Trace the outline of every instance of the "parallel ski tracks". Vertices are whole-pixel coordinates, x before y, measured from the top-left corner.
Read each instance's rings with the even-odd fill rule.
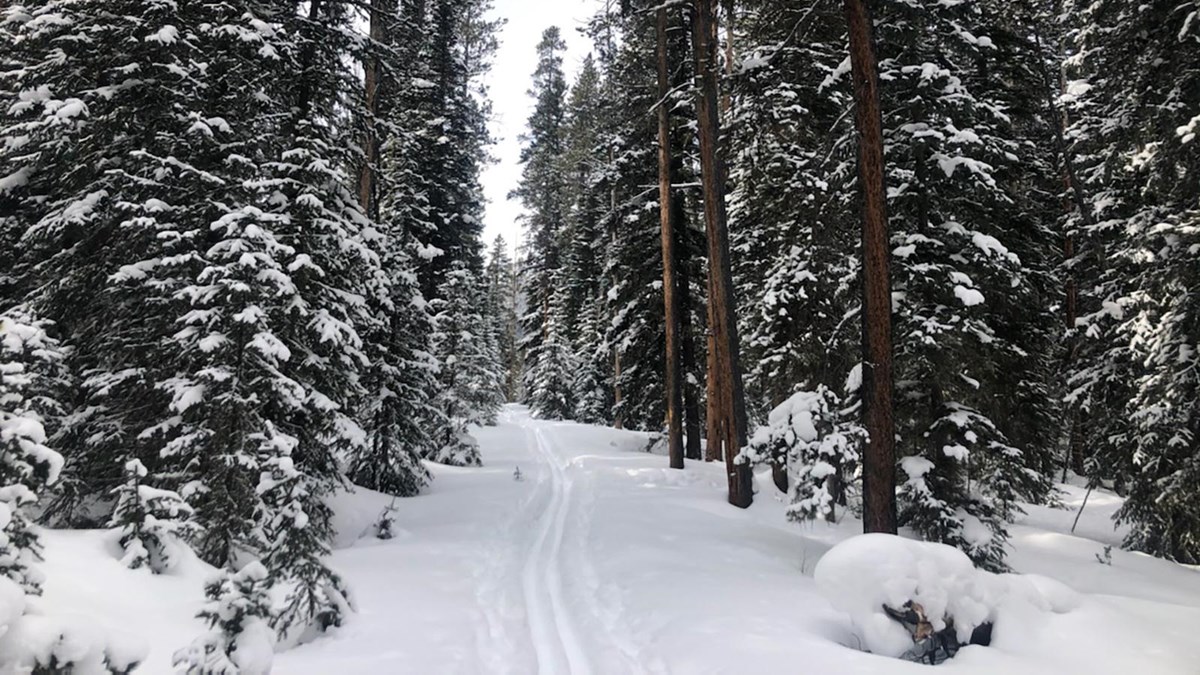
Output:
[[[563,565],[563,545],[567,519],[571,509],[572,479],[551,446],[542,428],[535,426],[526,426],[533,450],[539,454],[549,469],[548,475],[540,482],[549,484],[549,502],[537,522],[535,535],[522,571],[522,582],[528,620],[540,673],[549,674],[591,675],[592,669],[585,648],[565,597]]]

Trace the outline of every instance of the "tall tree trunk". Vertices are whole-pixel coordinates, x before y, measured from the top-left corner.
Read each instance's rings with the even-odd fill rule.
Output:
[[[681,362],[684,391],[685,458],[695,460],[702,460],[701,443],[702,439],[700,410],[696,388],[688,374],[697,372],[696,348],[691,317],[692,301],[687,255],[683,250],[686,246],[686,240],[683,236],[687,226],[683,216],[683,206],[676,199],[676,207],[680,212],[678,238],[676,244],[679,299],[681,347]]]
[[[859,144],[859,172],[863,226],[862,235],[863,261],[863,350],[862,397],[869,440],[864,459],[864,532],[896,533],[895,462],[894,438],[890,276],[882,127],[878,72],[871,18],[865,0],[844,0],[844,10],[848,26],[855,105],[855,118]]]
[[[380,52],[385,41],[388,16],[388,0],[371,0],[369,15],[369,34],[371,45],[364,59],[365,109],[366,116],[363,149],[363,162],[360,170],[358,190],[360,203],[364,212],[373,216],[375,172],[377,168],[380,141],[377,129],[379,111],[379,92],[383,76]]]
[[[613,374],[614,416],[613,427],[617,429],[623,429],[623,418],[620,410],[623,394],[620,382],[622,371],[621,353],[618,347],[614,344],[613,349],[614,368]],[[610,213],[615,222],[617,210],[617,193],[615,183],[609,190],[610,206]],[[608,162],[610,167],[615,164],[615,155],[614,148],[610,145],[608,149]],[[617,236],[614,223],[611,239],[615,242]],[[614,288],[618,281],[614,272],[611,282]]]
[[[1054,135],[1058,162],[1064,188],[1064,212],[1069,214],[1073,208],[1079,212],[1081,221],[1087,229],[1094,225],[1094,218],[1076,174],[1071,149],[1066,137],[1070,122],[1067,110],[1057,108],[1056,99],[1065,91],[1066,83],[1060,66],[1058,78],[1052,76],[1047,63],[1047,51],[1042,39],[1042,27],[1039,22],[1033,26],[1034,36],[1039,48],[1038,56],[1044,82],[1044,103],[1050,116],[1054,121]],[[1074,231],[1068,229],[1063,232],[1063,253],[1066,266],[1064,309],[1064,320],[1068,343],[1063,366],[1064,372],[1069,372],[1078,358],[1079,340],[1074,333],[1078,317],[1078,288],[1073,265],[1077,254]],[[1069,468],[1082,475],[1085,471],[1084,423],[1082,411],[1075,405],[1069,411],[1068,439],[1062,477],[1065,482]],[[1054,52],[1057,61],[1059,52],[1055,45]]]
[[[747,423],[735,311],[736,307],[729,254],[729,244],[725,200],[725,172],[719,149],[720,123],[718,105],[718,81],[715,34],[716,30],[715,0],[695,0],[697,11],[694,27],[697,74],[699,81],[697,106],[704,208],[708,242],[710,291],[708,309],[713,368],[709,373],[716,402],[708,408],[717,418],[710,421],[710,429],[716,428],[716,437],[709,437],[709,444],[717,443],[724,455],[729,483],[729,502],[737,507],[747,508],[753,501],[751,468],[748,464],[739,461],[739,450],[745,445]]]
[[[680,354],[680,323],[677,285],[675,239],[676,222],[671,174],[671,134],[669,94],[670,90],[667,33],[667,9],[661,6],[657,11],[656,24],[656,48],[658,100],[658,130],[659,150],[658,154],[661,243],[663,262],[663,289],[666,345],[665,364],[668,442],[670,468],[684,469],[684,454],[682,412],[683,405]]]

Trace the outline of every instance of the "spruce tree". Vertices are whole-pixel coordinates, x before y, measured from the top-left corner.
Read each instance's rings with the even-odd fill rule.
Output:
[[[535,102],[521,154],[523,169],[520,185],[513,193],[525,206],[527,239],[522,269],[527,311],[522,318],[525,336],[521,344],[525,365],[524,385],[527,399],[534,411],[552,417],[570,416],[571,384],[564,373],[555,372],[570,358],[571,348],[561,318],[552,314],[565,309],[561,276],[565,178],[561,173],[560,158],[564,148],[565,99],[567,86],[562,67],[562,54],[566,47],[556,26],[546,29],[537,47],[538,63],[530,93]]]
[[[1078,159],[1077,174],[1092,217],[1083,220],[1079,272],[1089,293],[1079,320],[1080,350],[1072,374],[1070,401],[1086,411],[1083,446],[1092,448],[1091,479],[1111,478],[1128,496],[1116,519],[1131,528],[1125,546],[1185,563],[1200,561],[1200,526],[1195,497],[1198,458],[1192,438],[1196,432],[1195,321],[1198,311],[1194,298],[1197,209],[1192,188],[1200,167],[1196,138],[1200,69],[1196,46],[1200,38],[1195,3],[1149,2],[1136,6],[1107,1],[1069,7],[1068,26],[1075,39],[1070,60],[1073,156]]]
[[[194,510],[174,491],[158,489],[145,484],[148,474],[146,467],[139,460],[131,459],[125,463],[126,483],[115,490],[116,502],[109,525],[118,532],[123,550],[122,563],[133,569],[146,568],[157,575],[171,570],[177,563],[182,550],[198,533],[199,528],[191,520]]]

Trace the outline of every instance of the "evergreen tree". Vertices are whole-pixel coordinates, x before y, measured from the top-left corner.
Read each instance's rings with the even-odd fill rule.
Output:
[[[1074,7],[1066,15],[1076,41],[1069,61],[1074,124],[1070,132],[1078,176],[1091,218],[1080,217],[1084,249],[1076,266],[1090,295],[1079,322],[1080,350],[1072,376],[1071,401],[1085,411],[1082,446],[1093,449],[1092,480],[1110,476],[1129,493],[1116,519],[1131,526],[1126,546],[1188,564],[1200,561],[1200,518],[1194,504],[1199,462],[1193,439],[1197,429],[1196,316],[1195,227],[1200,218],[1193,192],[1200,166],[1196,138],[1200,66],[1196,46],[1200,36],[1195,3],[1150,2],[1136,6],[1104,1]]]
[[[562,265],[562,233],[564,225],[564,178],[560,170],[560,160],[564,147],[565,100],[567,85],[562,69],[562,52],[566,47],[556,26],[546,29],[537,47],[538,63],[529,94],[535,101],[521,155],[523,170],[520,185],[513,195],[521,200],[527,211],[525,222],[528,238],[522,267],[526,312],[522,318],[525,334],[521,344],[525,365],[524,384],[528,401],[536,412],[552,417],[570,415],[571,384],[564,374],[553,372],[569,359],[571,348],[560,316],[551,315],[563,309],[560,269]]]
[[[480,311],[482,296],[477,282],[462,264],[447,273],[439,298],[432,303],[436,328],[433,343],[435,355],[439,362],[439,377],[441,393],[436,404],[450,423],[439,442],[439,448],[430,458],[442,463],[457,465],[480,465],[478,448],[466,430],[469,424],[493,424],[500,401],[500,376],[491,325]]]
[[[520,355],[517,347],[519,326],[517,304],[519,284],[514,261],[510,258],[507,243],[499,234],[493,244],[486,270],[487,291],[487,314],[491,319],[497,339],[497,349],[501,368],[503,401],[517,401],[521,370]]]
[[[181,548],[198,534],[198,528],[191,520],[194,510],[176,492],[154,488],[145,484],[148,472],[140,460],[132,459],[125,463],[126,483],[114,491],[117,499],[109,526],[119,532],[121,545],[125,552],[121,562],[133,569],[145,567],[157,575],[171,570],[177,563]]]
[[[341,577],[325,565],[324,560],[330,553],[332,536],[330,507],[321,499],[322,487],[318,479],[301,471],[293,454],[300,446],[299,440],[269,427],[258,439],[264,458],[262,475],[255,489],[260,501],[258,518],[263,542],[262,563],[270,573],[267,580],[271,587],[282,586],[285,593],[283,603],[270,618],[270,623],[285,641],[304,642],[344,622],[352,609],[349,593]]]
[[[267,570],[260,563],[252,562],[237,572],[224,571],[206,586],[207,603],[198,616],[208,624],[209,631],[187,647],[176,652],[173,659],[175,668],[188,675],[268,675],[273,660],[275,636],[268,624],[271,616],[271,602],[267,592]]]
[[[26,312],[17,309],[0,313],[0,487],[0,591],[6,594],[11,586],[17,594],[40,595],[42,578],[34,566],[42,552],[30,509],[39,501],[40,493],[58,479],[64,463],[63,456],[46,445],[48,437],[45,425],[46,399],[38,393],[45,384],[41,381],[55,360],[62,358],[59,346],[46,333],[43,325],[31,319]]]

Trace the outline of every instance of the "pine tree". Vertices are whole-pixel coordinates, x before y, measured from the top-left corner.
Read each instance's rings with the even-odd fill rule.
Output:
[[[559,291],[552,294],[545,324],[541,328],[544,336],[535,350],[528,352],[527,359],[538,364],[537,370],[527,371],[525,385],[530,406],[541,418],[556,420],[571,419],[576,407],[573,397],[575,389],[572,380],[573,374],[577,372],[574,350],[565,332],[562,309],[564,293]]]
[[[556,26],[545,31],[537,47],[538,63],[530,95],[535,101],[521,155],[523,170],[520,186],[512,194],[521,200],[527,211],[525,224],[528,236],[522,269],[527,311],[522,318],[525,334],[521,345],[525,363],[524,384],[529,403],[535,411],[547,416],[562,417],[571,414],[570,382],[556,370],[570,358],[570,345],[560,316],[552,316],[552,312],[565,310],[559,272],[562,262],[562,230],[564,226],[564,177],[559,170],[564,145],[565,96],[568,88],[562,69],[562,52],[566,47]]]
[[[187,647],[176,652],[173,659],[175,668],[189,675],[266,675],[270,672],[274,654],[275,636],[268,623],[271,617],[271,601],[267,593],[267,569],[261,564],[253,561],[237,572],[224,571],[206,586],[207,603],[198,616],[208,624],[209,631]]]
[[[905,472],[911,480],[902,491],[900,524],[911,526],[927,538],[961,545],[979,564],[1002,567],[1004,522],[1015,514],[1010,490],[1029,502],[1045,501],[1050,486],[1046,477],[1029,478],[1036,465],[1033,453],[1014,447],[997,420],[1004,409],[997,405],[1001,363],[1018,361],[1035,343],[1016,342],[1019,334],[1003,329],[1002,318],[1021,311],[1006,300],[1034,297],[1022,258],[1007,247],[1021,223],[1009,215],[1022,187],[1006,179],[1008,170],[1023,151],[1014,113],[1007,110],[1005,93],[987,73],[999,50],[989,34],[998,32],[983,19],[982,6],[916,7],[903,3],[886,4],[879,17],[884,109],[894,111],[884,119],[890,185],[905,186],[890,198],[896,301],[895,333],[897,381],[906,382],[898,391],[897,419]],[[952,57],[940,66],[935,54]],[[945,25],[947,30],[930,30],[930,25]]]
[[[476,280],[464,265],[460,264],[448,272],[437,299],[432,304],[436,329],[433,340],[434,353],[439,363],[440,395],[436,403],[440,411],[450,422],[438,441],[439,447],[429,458],[442,463],[463,466],[476,466],[481,463],[477,445],[467,431],[468,424],[493,424],[500,401],[500,378],[490,324],[480,312],[482,295]]]
[[[125,552],[121,562],[132,569],[146,567],[155,574],[161,574],[170,570],[177,564],[181,549],[198,534],[199,528],[191,520],[194,510],[174,491],[157,489],[144,484],[149,472],[139,460],[132,459],[125,463],[126,483],[114,491],[117,499],[109,525],[119,533],[121,545]]]
[[[285,641],[303,642],[342,624],[352,610],[349,592],[340,576],[323,562],[331,551],[332,530],[330,525],[331,509],[321,498],[322,490],[319,480],[301,471],[294,455],[301,441],[269,427],[258,439],[264,458],[261,464],[264,470],[255,490],[260,499],[258,519],[263,543],[262,563],[270,572],[268,582],[271,587],[282,586],[286,594],[281,607],[271,616],[270,623]]]
[[[514,261],[510,258],[507,243],[499,234],[493,244],[486,270],[488,315],[492,320],[497,338],[497,349],[502,369],[502,388],[504,401],[516,401],[522,368],[517,347],[519,326],[517,307],[518,279]]]
[[[27,311],[17,308],[0,314],[0,486],[0,570],[0,584],[14,587],[19,594],[40,595],[42,578],[33,565],[41,556],[40,544],[30,508],[39,501],[40,493],[58,479],[64,463],[63,456],[46,445],[48,436],[45,425],[46,401],[39,393],[44,384],[41,380],[55,361],[62,358],[58,344],[46,334],[44,325],[30,318]],[[0,586],[0,593],[9,590]]]
[[[1092,478],[1113,477],[1129,494],[1116,518],[1131,528],[1125,543],[1128,547],[1190,564],[1200,560],[1200,518],[1194,505],[1198,458],[1192,438],[1196,432],[1195,319],[1198,311],[1194,299],[1197,208],[1190,190],[1200,165],[1196,139],[1200,63],[1195,46],[1200,38],[1195,3],[1150,2],[1136,6],[1104,1],[1071,8],[1067,18],[1075,39],[1070,65],[1075,118],[1070,136],[1091,217],[1083,220],[1079,273],[1091,295],[1079,320],[1081,343],[1072,377],[1071,401],[1085,412],[1082,446],[1093,448]]]
[[[815,391],[799,391],[771,411],[766,424],[760,427],[751,438],[746,455],[753,462],[770,462],[785,466],[789,472],[790,485],[788,518],[800,522],[821,518],[831,521],[835,520],[837,506],[849,507],[852,500],[849,494],[853,486],[846,484],[860,469],[860,451],[867,432],[850,416],[858,411],[843,409],[841,399],[830,389],[820,386]]]

